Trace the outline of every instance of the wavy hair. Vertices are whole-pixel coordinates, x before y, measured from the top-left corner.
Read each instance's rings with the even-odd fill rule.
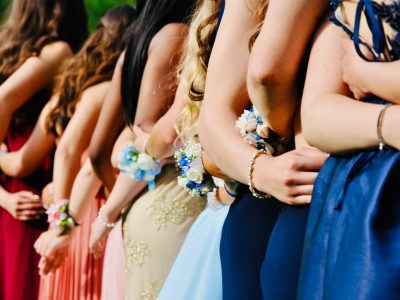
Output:
[[[39,55],[43,47],[55,41],[64,41],[68,43],[72,50],[77,51],[87,37],[87,14],[82,0],[14,0],[11,5],[4,24],[0,31],[0,84],[4,83],[28,58]],[[12,128],[21,128],[25,126],[36,112],[38,105],[30,102],[46,102],[51,93],[44,90],[35,95],[36,99],[28,102],[14,113],[10,126]]]
[[[150,43],[154,36],[166,25],[170,23],[185,23],[193,7],[195,0],[148,0],[144,2],[140,0],[138,4],[142,10],[137,19],[132,26],[132,30],[125,55],[124,63],[122,69],[121,92],[122,102],[124,113],[125,121],[127,125],[131,126],[134,121],[142,78],[148,55],[148,51]]]
[[[186,40],[184,52],[180,69],[181,71],[179,78],[184,85],[186,90],[185,94],[186,106],[177,119],[175,125],[180,139],[184,142],[194,138],[197,134],[197,122],[201,107],[201,102],[204,97],[204,91],[206,78],[207,68],[216,34],[219,14],[222,0],[198,0],[197,4],[197,8],[191,20],[188,36]]]
[[[134,8],[128,5],[122,5],[108,11],[100,21],[95,32],[90,37],[79,52],[70,60],[63,65],[62,72],[56,79],[56,82],[53,94],[59,94],[59,99],[56,105],[50,112],[46,120],[46,129],[56,137],[60,136],[68,124],[84,91],[88,88],[99,83],[106,81],[111,80],[116,63],[122,51],[126,47],[125,39],[123,38],[125,30],[134,20],[136,16],[136,12]]]

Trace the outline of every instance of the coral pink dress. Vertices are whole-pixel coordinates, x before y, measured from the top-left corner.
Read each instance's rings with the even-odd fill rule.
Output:
[[[97,216],[98,211],[104,201],[104,197],[97,197],[91,201],[89,209],[81,224],[76,231],[69,247],[68,255],[60,268],[54,273],[42,278],[40,286],[39,300],[98,300],[102,299],[101,294],[101,289],[103,262],[102,258],[96,260],[89,250],[89,244],[90,228],[92,223]]]
[[[47,229],[47,224],[45,216],[41,219],[36,221],[24,222],[14,219],[7,211],[0,207],[0,300],[36,300],[38,294],[39,286],[38,263],[40,258],[36,253],[33,247],[33,244],[42,232]],[[39,195],[46,184],[51,181],[52,170],[51,165],[52,158],[49,157],[42,166],[29,176],[21,179],[18,179],[5,176],[0,176],[0,185],[9,192],[13,193],[23,191],[30,191]],[[25,143],[31,134],[42,107],[47,100],[44,94],[42,97],[36,97],[26,104],[32,106],[27,110],[28,116],[27,115],[28,124],[9,130],[4,142],[7,146],[9,151],[18,151]]]

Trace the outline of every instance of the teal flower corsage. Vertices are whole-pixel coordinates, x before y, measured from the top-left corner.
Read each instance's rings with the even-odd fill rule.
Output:
[[[180,174],[178,177],[178,185],[182,187],[189,192],[191,196],[204,196],[208,193],[212,191],[215,186],[213,182],[212,178],[205,170],[202,161],[202,148],[200,144],[193,141],[189,141],[180,150],[176,151],[174,157],[176,161],[177,165],[180,170]]]
[[[159,161],[153,159],[152,157],[145,153],[139,153],[133,145],[128,145],[123,148],[119,154],[119,162],[118,167],[120,171],[133,179],[137,181],[147,181],[149,190],[155,189],[155,177],[161,173],[161,165]]]

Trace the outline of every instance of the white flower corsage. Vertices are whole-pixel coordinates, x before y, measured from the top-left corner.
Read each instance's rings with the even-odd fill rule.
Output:
[[[282,153],[286,151],[291,146],[288,140],[280,138],[270,127],[268,123],[264,120],[261,114],[260,115],[254,106],[249,109],[244,111],[241,115],[236,122],[236,128],[239,132],[246,142],[258,149],[262,149],[266,150],[269,154],[273,155],[277,155]]]
[[[161,170],[161,165],[159,161],[153,159],[152,157],[145,153],[139,153],[133,145],[128,145],[123,148],[119,154],[119,162],[118,167],[121,172],[138,181],[147,181],[149,190],[154,189],[155,185],[155,180],[156,176],[160,174]]]
[[[180,150],[176,151],[174,157],[178,166],[180,169],[180,174],[178,177],[178,185],[182,187],[188,191],[192,196],[205,196],[209,192],[213,190],[214,186],[211,176],[206,172],[202,163],[202,149],[200,144],[193,141],[189,141]]]

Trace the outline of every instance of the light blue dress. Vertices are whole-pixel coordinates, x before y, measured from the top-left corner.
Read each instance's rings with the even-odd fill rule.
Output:
[[[222,228],[229,209],[229,205],[225,206],[208,203],[206,208],[199,216],[192,226],[158,297],[158,300],[222,300],[222,278],[220,256],[220,244]]]

